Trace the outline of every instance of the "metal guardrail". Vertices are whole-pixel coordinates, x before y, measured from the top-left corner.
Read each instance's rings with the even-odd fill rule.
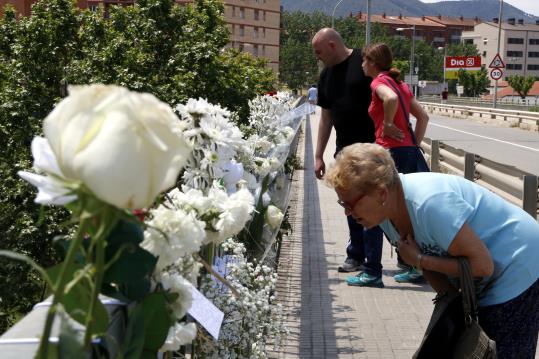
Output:
[[[419,101],[439,103],[456,104],[466,105],[480,107],[492,107],[493,101],[475,97],[456,97],[450,96],[444,103],[439,95],[425,95],[418,98]],[[502,98],[497,100],[497,106],[501,108],[525,111],[532,109],[539,112],[539,97],[536,98],[523,100],[514,98],[508,99]]]
[[[535,112],[514,110],[498,109],[457,105],[443,104],[428,102],[420,102],[424,109],[428,112],[456,118],[473,118],[496,122],[499,124],[511,127],[517,127],[528,130],[539,131],[539,113]]]
[[[536,219],[538,215],[539,189],[539,181],[537,176],[503,164],[487,159],[475,154],[466,152],[439,141],[425,138],[421,146],[425,150],[427,159],[430,161],[431,170],[435,172],[442,172],[460,175],[485,187],[512,203],[521,207]]]

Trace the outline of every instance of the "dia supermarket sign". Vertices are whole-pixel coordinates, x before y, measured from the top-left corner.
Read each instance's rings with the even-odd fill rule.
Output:
[[[477,72],[481,70],[481,56],[461,56],[453,57],[447,56],[449,57],[445,57],[445,75],[446,79],[458,79],[458,72],[461,68],[466,71]]]

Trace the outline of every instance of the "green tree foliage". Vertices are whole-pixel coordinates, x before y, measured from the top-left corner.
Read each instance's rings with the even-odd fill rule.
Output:
[[[462,69],[458,71],[458,78],[459,84],[464,87],[464,97],[475,97],[480,95],[484,93],[489,85],[490,81],[487,75],[487,71],[483,66],[479,72],[473,72],[462,70]]]
[[[275,78],[264,62],[247,54],[224,48],[230,36],[223,18],[223,3],[218,0],[195,0],[193,5],[179,6],[172,0],[140,0],[133,6],[111,6],[109,19],[105,19],[101,12],[95,13],[77,10],[71,0],[42,0],[32,5],[32,16],[17,20],[13,10],[6,9],[0,25],[0,140],[3,144],[0,162],[0,214],[1,248],[14,250],[28,255],[45,267],[54,264],[61,255],[61,249],[55,250],[52,241],[55,236],[63,233],[65,228],[59,224],[69,218],[63,210],[48,207],[44,216],[33,200],[36,191],[17,177],[17,171],[31,169],[30,143],[33,137],[41,134],[42,121],[62,96],[66,96],[66,84],[78,84],[101,83],[122,85],[134,90],[150,92],[173,106],[190,98],[204,98],[237,113],[240,123],[248,118],[248,100],[275,87]],[[0,308],[0,332],[4,331],[23,313],[27,312],[35,302],[41,299],[43,286],[37,274],[25,266],[16,262],[0,259]]]
[[[525,99],[528,93],[533,86],[535,80],[535,76],[525,76],[516,75],[512,76],[509,76],[507,80],[509,84],[519,95],[523,99]]]
[[[0,139],[2,146],[0,161],[0,214],[0,226],[2,234],[1,249],[10,249],[29,255],[42,265],[49,266],[59,258],[52,245],[53,236],[62,233],[62,229],[58,224],[67,218],[64,211],[52,207],[40,221],[40,209],[33,201],[35,190],[17,177],[17,171],[31,168],[30,143],[33,137],[41,133],[41,122],[60,97],[65,67],[76,43],[77,22],[71,0],[51,0],[36,3],[32,8],[33,16],[15,21],[13,12],[8,10],[0,23],[1,33],[0,50],[2,61],[2,86],[0,90]],[[0,262],[0,295],[2,311],[0,315],[0,331],[4,330],[16,320],[21,313],[28,311],[35,302],[41,298],[42,284],[37,274],[21,263],[6,260],[2,258]]]

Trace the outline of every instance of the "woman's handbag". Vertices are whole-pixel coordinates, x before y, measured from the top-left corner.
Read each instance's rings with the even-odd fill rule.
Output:
[[[489,338],[479,325],[478,319],[474,283],[468,261],[465,257],[459,257],[460,279],[461,289],[459,293],[451,295],[438,295],[435,299],[435,307],[421,345],[414,355],[415,359],[447,358],[456,359],[493,359],[497,358],[495,342]]]

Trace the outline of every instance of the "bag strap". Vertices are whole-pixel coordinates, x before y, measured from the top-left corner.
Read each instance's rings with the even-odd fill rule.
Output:
[[[477,307],[476,300],[475,287],[472,274],[469,263],[467,258],[463,257],[458,257],[459,264],[460,282],[462,299],[463,309],[466,324],[470,325],[472,320],[477,320]]]
[[[384,75],[380,77],[380,78],[383,83],[392,87],[394,91],[397,95],[399,99],[400,104],[406,120],[408,129],[412,138],[412,140],[415,146],[418,146],[417,140],[414,132],[411,125],[408,112],[406,109],[402,95],[396,84],[392,78],[386,75]],[[387,81],[387,78],[392,79],[389,81]]]

